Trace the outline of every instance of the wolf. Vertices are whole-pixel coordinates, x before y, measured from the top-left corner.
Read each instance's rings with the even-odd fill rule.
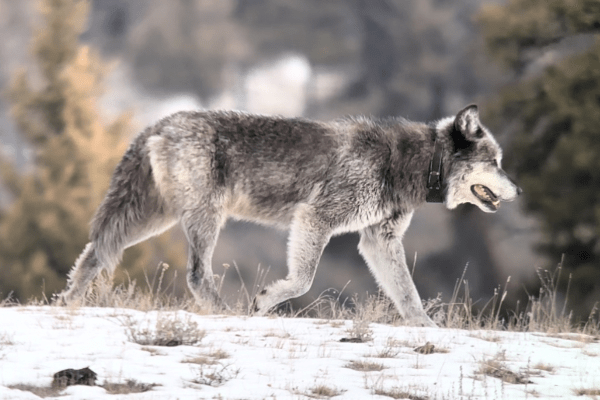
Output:
[[[184,230],[189,246],[186,278],[190,291],[198,302],[209,300],[225,308],[217,292],[211,265],[211,259],[219,232],[229,217],[272,225],[289,230],[286,278],[273,282],[254,298],[254,313],[261,316],[283,301],[303,295],[311,286],[323,249],[333,235],[358,231],[360,235],[359,250],[375,279],[409,325],[436,326],[425,312],[407,266],[402,240],[415,210],[426,201],[443,202],[450,210],[462,203],[472,203],[485,212],[497,212],[501,201],[513,201],[522,191],[501,168],[502,150],[488,129],[481,124],[477,106],[470,105],[451,117],[428,123],[413,122],[402,118],[379,119],[362,117],[349,117],[328,122],[258,115],[234,111],[203,111],[174,113],[138,134],[115,169],[109,188],[91,223],[90,239],[69,274],[66,288],[57,298],[63,304],[83,295],[88,285],[102,269],[113,270],[126,248],[161,233],[179,223]]]

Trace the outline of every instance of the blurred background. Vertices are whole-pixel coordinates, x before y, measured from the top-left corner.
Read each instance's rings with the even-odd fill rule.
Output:
[[[579,318],[587,317],[600,299],[600,4],[597,0],[513,0],[507,1],[451,0],[203,0],[64,0],[22,1],[0,0],[0,253],[0,298],[11,296],[21,301],[61,291],[67,274],[87,241],[90,218],[104,195],[113,169],[134,134],[172,112],[193,109],[235,109],[266,114],[332,119],[348,115],[396,116],[427,121],[451,115],[471,102],[479,104],[483,122],[491,128],[504,148],[504,166],[525,191],[517,203],[505,204],[494,216],[464,205],[451,212],[432,203],[418,210],[405,238],[406,253],[422,298],[449,297],[465,268],[471,297],[483,305],[511,275],[506,303],[510,308],[539,292],[539,270],[553,272],[564,256],[561,276],[557,284],[563,296],[569,290],[569,306]],[[213,260],[214,273],[226,275],[222,292],[229,300],[238,298],[242,279],[251,291],[259,269],[268,270],[267,282],[285,276],[286,233],[232,220],[221,233]],[[343,295],[377,293],[377,288],[357,250],[357,234],[335,237],[325,250],[311,292],[293,302],[295,309],[307,305],[326,289],[344,290]],[[160,260],[172,265],[165,280],[176,295],[185,295],[185,241],[178,227],[163,236],[129,249],[117,271],[116,282],[131,278],[143,282],[145,269],[151,279]],[[238,265],[239,273],[223,265]]]

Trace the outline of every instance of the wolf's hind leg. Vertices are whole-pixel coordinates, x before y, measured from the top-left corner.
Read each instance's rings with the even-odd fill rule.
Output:
[[[295,213],[290,232],[288,247],[288,276],[273,283],[257,295],[254,301],[254,314],[259,315],[264,315],[272,308],[278,304],[289,299],[298,297],[306,293],[311,287],[321,255],[331,236],[331,230],[328,224],[321,220],[313,208],[307,205],[300,205]]]
[[[162,210],[150,209],[138,215],[136,219],[127,217],[127,208],[114,208],[118,211],[114,213],[106,212],[106,202],[100,207],[92,228],[91,240],[77,259],[69,275],[66,289],[57,298],[56,304],[65,304],[84,295],[87,288],[92,280],[105,268],[111,275],[116,265],[121,261],[123,251],[127,248],[167,230],[176,223],[175,217]]]
[[[57,305],[63,305],[67,304],[75,299],[82,297],[90,283],[100,272],[104,268],[108,268],[108,270],[112,270],[120,257],[118,254],[114,257],[105,258],[105,264],[101,263],[97,254],[97,245],[90,241],[86,246],[81,254],[77,259],[74,266],[68,276],[67,288],[62,293],[57,296],[56,301]],[[113,265],[107,265],[106,261],[110,262],[111,259],[115,260]]]
[[[227,307],[220,297],[217,290],[211,265],[213,252],[217,241],[218,234],[225,220],[224,215],[220,210],[210,210],[205,209],[187,213],[182,219],[182,225],[189,244],[188,251],[187,278],[188,286],[197,303],[201,304],[207,300],[221,309],[227,309]]]

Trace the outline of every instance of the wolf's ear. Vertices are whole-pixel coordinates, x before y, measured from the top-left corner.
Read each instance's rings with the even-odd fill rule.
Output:
[[[464,139],[471,141],[483,137],[483,132],[480,126],[479,114],[477,105],[472,104],[466,107],[457,113],[454,123],[455,130],[461,133]]]

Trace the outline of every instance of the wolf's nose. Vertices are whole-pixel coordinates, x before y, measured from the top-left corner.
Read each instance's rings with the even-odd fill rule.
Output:
[[[524,191],[518,186],[517,187],[517,195],[522,195],[520,194]]]

